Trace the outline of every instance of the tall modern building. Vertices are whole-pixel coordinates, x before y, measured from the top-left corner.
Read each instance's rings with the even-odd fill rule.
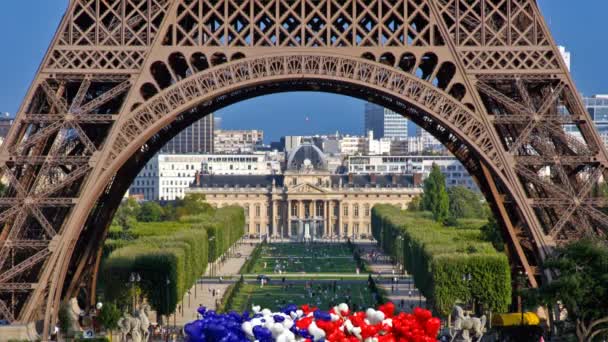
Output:
[[[407,138],[408,134],[408,119],[401,115],[393,111],[371,103],[365,103],[365,133],[372,131],[374,136],[376,139],[385,138],[395,139],[400,138]]]
[[[185,129],[172,139],[161,149],[160,153],[169,154],[206,154],[214,152],[214,114],[209,114]]]
[[[569,71],[571,67],[571,54],[569,51],[568,52],[564,46],[558,46],[559,51]]]

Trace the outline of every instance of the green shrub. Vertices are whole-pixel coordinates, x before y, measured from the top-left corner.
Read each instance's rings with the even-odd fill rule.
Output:
[[[227,207],[202,215],[182,217],[181,221],[137,223],[131,227],[130,232],[135,240],[108,240],[104,250],[106,257],[101,266],[99,283],[104,295],[104,300],[128,303],[130,286],[128,280],[131,273],[136,272],[140,274],[142,280],[138,285],[144,297],[148,299],[153,309],[162,314],[168,314],[174,311],[179,301],[205,271],[209,260],[215,260],[244,234],[244,214],[241,207]],[[211,241],[211,237],[217,237]]]
[[[238,294],[242,287],[244,283],[244,278],[242,275],[237,282],[231,285],[227,288],[225,293],[223,297],[216,310],[216,311],[221,313],[226,312],[227,308],[231,308],[234,297]]]
[[[264,243],[257,244],[252,252],[249,257],[241,267],[239,273],[240,274],[247,274],[251,273],[255,265],[256,261],[260,258],[262,251],[263,248],[266,244],[266,242],[262,242]]]
[[[447,227],[433,220],[429,213],[405,211],[391,205],[378,205],[372,209],[372,233],[386,253],[402,261],[409,272],[413,274],[416,285],[428,300],[438,314],[445,315],[449,314],[456,303],[460,301],[474,301],[493,311],[505,312],[511,300],[511,287],[510,266],[505,255],[496,251],[491,243],[483,240],[479,220],[467,221],[459,221],[456,227]],[[471,281],[463,280],[463,276],[471,274]]]

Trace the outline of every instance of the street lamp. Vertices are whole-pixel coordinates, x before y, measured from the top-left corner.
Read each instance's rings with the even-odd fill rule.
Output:
[[[137,303],[137,297],[135,291],[135,287],[140,281],[141,283],[141,277],[138,273],[133,272],[130,274],[129,281],[130,285],[131,284],[132,297],[133,299],[132,310],[134,313]]]
[[[216,260],[215,260],[212,262],[210,275],[212,276],[216,275],[214,274],[215,272],[215,266]],[[209,238],[209,242],[211,242],[215,240],[215,236],[211,236],[213,237]],[[215,248],[215,251],[217,251],[217,248]]]
[[[466,273],[465,275],[464,273],[462,279],[466,284],[467,289],[471,288],[470,287],[470,283],[472,279],[472,275],[470,273]],[[472,301],[473,301],[472,297],[471,300]],[[473,310],[474,312],[474,308],[473,306]]]
[[[400,241],[397,243],[398,249],[398,256],[399,260],[398,261],[399,267],[402,268],[404,263],[403,259],[404,255],[403,246],[403,236],[398,234],[397,241]]]
[[[519,298],[520,303],[519,303],[521,314],[521,325],[524,325],[524,310],[523,295],[523,291],[525,287],[527,282],[526,280],[528,276],[528,273],[526,272],[519,271],[518,274],[518,287],[520,291]]]

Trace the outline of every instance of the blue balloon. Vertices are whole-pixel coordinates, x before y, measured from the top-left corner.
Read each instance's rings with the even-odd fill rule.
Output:
[[[320,310],[316,310],[313,314],[313,315],[315,319],[316,320],[331,321],[331,315],[327,312],[325,312]]]
[[[203,306],[202,306],[198,308],[197,311],[201,316],[204,316],[206,311],[207,311],[207,308]]]
[[[273,317],[274,321],[279,323],[285,321],[285,317],[280,315],[274,315]]]
[[[263,342],[273,342],[273,339],[272,334],[270,330],[264,327],[260,326],[256,326],[253,328],[253,332],[254,336],[258,341]]]
[[[299,309],[298,308],[295,304],[290,304],[283,308],[281,312],[286,314],[288,315],[293,312],[295,312]]]

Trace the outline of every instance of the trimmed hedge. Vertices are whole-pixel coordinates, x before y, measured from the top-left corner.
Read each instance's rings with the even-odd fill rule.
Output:
[[[473,224],[473,230],[460,223],[457,227],[447,227],[431,219],[430,213],[405,211],[390,205],[377,205],[372,209],[372,233],[386,253],[403,262],[406,268],[414,277],[416,286],[424,295],[437,313],[444,316],[449,314],[456,303],[460,301],[474,301],[495,312],[506,312],[511,301],[511,278],[509,262],[504,254],[497,252],[489,242],[483,240],[478,221]],[[472,276],[470,281],[463,280],[464,274]]]
[[[249,257],[241,267],[239,271],[239,274],[247,274],[251,273],[254,267],[256,262],[261,256],[262,251],[264,246],[266,246],[266,242],[262,242],[262,243],[256,245]]]
[[[242,275],[236,283],[230,285],[226,290],[216,310],[217,312],[224,313],[227,309],[232,307],[232,303],[235,297],[239,292],[244,284],[244,278]]]
[[[100,272],[100,282],[106,301],[128,301],[128,292],[130,288],[128,281],[131,272],[138,272],[142,279],[138,286],[153,308],[161,314],[168,314],[174,311],[178,303],[184,295],[204,272],[212,256],[216,259],[244,234],[244,214],[242,209],[237,207],[217,209],[213,214],[187,217],[177,222],[163,222],[137,223],[129,232],[134,239],[130,240],[111,239],[107,241],[104,251],[107,255],[103,262]],[[214,241],[209,241],[211,236],[216,236],[216,240],[220,240],[219,245]],[[214,251],[210,251],[212,242]]]

